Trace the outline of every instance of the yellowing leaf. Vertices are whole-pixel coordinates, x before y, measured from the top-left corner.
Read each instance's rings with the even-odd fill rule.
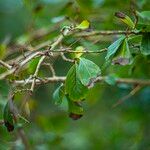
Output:
[[[84,47],[82,46],[78,46],[77,48],[76,46],[75,52],[76,50],[75,57],[75,58],[79,58],[84,54],[82,52],[84,51]]]
[[[134,29],[135,25],[129,16],[128,16],[121,12],[117,12],[116,11],[115,16],[118,18],[127,25],[133,29]]]
[[[84,30],[89,28],[90,23],[86,20],[83,20],[76,28],[76,29],[80,29]]]

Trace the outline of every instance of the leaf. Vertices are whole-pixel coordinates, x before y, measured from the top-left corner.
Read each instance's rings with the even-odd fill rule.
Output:
[[[82,83],[82,84],[86,86],[89,85],[90,81],[95,78],[101,74],[101,70],[100,70],[99,66],[96,65],[96,64],[89,60],[84,58],[80,58],[79,64],[77,68],[77,69],[79,76],[80,80]]]
[[[125,14],[121,12],[117,12],[116,11],[115,16],[118,18],[127,25],[133,29],[134,29],[135,25],[131,19],[130,17]]]
[[[126,65],[130,63],[131,61],[131,55],[128,44],[127,39],[125,39],[117,51],[112,61],[113,64]]]
[[[144,33],[142,37],[141,48],[140,49],[142,54],[145,55],[150,55],[150,33]]]
[[[146,23],[150,24],[149,20],[150,22],[150,11],[144,11],[140,12],[136,11],[137,14],[139,18],[139,22],[142,23]]]
[[[76,28],[76,29],[80,29],[83,30],[88,29],[90,24],[87,20],[83,20]]]
[[[76,58],[80,58],[83,54],[82,52],[84,51],[84,47],[82,46],[78,46],[78,48],[77,46],[75,50],[76,52],[74,57]]]
[[[80,104],[79,102],[75,102],[70,99],[71,98],[67,97],[68,105],[68,107],[69,117],[73,119],[73,120],[77,120],[81,118],[83,115],[83,108]]]
[[[141,29],[145,31],[150,31],[150,11],[144,11],[140,12],[136,11],[136,13],[138,17],[138,22],[137,27],[140,31]]]
[[[125,36],[121,36],[120,38],[113,43],[108,47],[107,55],[106,55],[105,59],[108,61],[109,58],[116,53],[116,52],[122,43],[125,38]]]
[[[13,120],[12,111],[11,112],[13,105],[13,104],[12,100],[9,100],[6,105],[5,105],[3,114],[4,122],[5,125],[9,133],[10,132],[14,130],[14,124]]]
[[[78,101],[81,100],[85,98],[88,91],[88,88],[82,84],[79,78],[79,76],[77,72],[77,64],[74,64],[70,69],[67,75],[65,85],[66,93],[70,96],[68,97],[74,101]]]
[[[53,98],[56,105],[60,105],[61,104],[63,99],[65,95],[65,91],[64,86],[62,83],[55,91],[53,94]]]

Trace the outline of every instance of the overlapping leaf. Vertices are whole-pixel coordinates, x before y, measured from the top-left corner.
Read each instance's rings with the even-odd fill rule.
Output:
[[[116,52],[122,43],[125,38],[125,36],[121,36],[121,37],[109,46],[108,49],[107,54],[105,58],[107,60],[116,53]]]
[[[77,64],[74,64],[69,71],[67,75],[66,81],[65,84],[66,93],[69,95],[70,99],[72,99],[74,101],[79,101],[85,98],[86,95],[88,91],[88,88],[81,83],[77,70]]]
[[[100,70],[99,66],[98,66],[93,62],[89,60],[84,58],[80,58],[79,64],[77,68],[78,74],[79,74],[79,78],[82,83],[82,84],[86,86],[90,83],[91,79],[93,79],[100,75],[101,74],[101,70]]]
[[[65,91],[63,83],[62,85],[61,85],[57,88],[53,94],[53,98],[56,105],[57,105],[61,104],[64,97],[65,95]]]
[[[130,64],[131,60],[131,55],[128,44],[127,39],[124,39],[122,44],[120,46],[113,58],[112,63],[115,64],[125,65]]]

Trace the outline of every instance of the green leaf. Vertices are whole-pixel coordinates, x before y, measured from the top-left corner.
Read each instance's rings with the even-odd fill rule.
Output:
[[[141,45],[141,49],[140,49],[142,54],[145,55],[150,55],[150,33],[144,33],[142,39]]]
[[[99,66],[96,65],[96,64],[89,60],[84,58],[80,58],[79,65],[78,64],[77,69],[79,76],[80,80],[82,83],[82,84],[86,86],[90,83],[91,79],[93,79],[100,75],[101,74],[101,70],[100,70]]]
[[[113,55],[114,55],[122,43],[125,38],[125,36],[121,36],[121,37],[109,46],[108,49],[107,54],[105,58],[107,60]]]
[[[53,94],[53,98],[56,105],[60,105],[61,104],[63,99],[65,95],[65,91],[64,86],[62,83],[55,91]]]
[[[76,29],[80,29],[84,30],[89,28],[90,23],[86,20],[83,20],[76,28]]]
[[[3,114],[4,122],[5,125],[9,133],[10,132],[14,130],[14,124],[13,120],[12,111],[11,112],[13,105],[13,104],[12,100],[9,100],[6,105],[5,105]]]
[[[141,29],[145,31],[150,31],[150,11],[144,11],[140,12],[136,11],[136,13],[138,17],[138,21],[137,28],[141,30]]]
[[[85,98],[88,91],[88,88],[82,84],[79,78],[79,76],[77,70],[77,64],[74,64],[70,69],[67,75],[65,85],[66,92],[73,101],[79,101]]]
[[[118,18],[127,25],[133,29],[134,29],[135,25],[133,21],[132,21],[130,17],[125,14],[121,12],[117,12],[116,11],[115,16]]]
[[[131,55],[128,44],[127,39],[124,39],[123,43],[121,45],[117,51],[112,61],[113,64],[125,65],[130,64],[132,56]]]
[[[146,23],[150,24],[149,20],[150,22],[150,11],[144,11],[140,12],[136,11],[137,14],[139,18],[139,22],[142,23]]]
[[[80,104],[80,102],[75,102],[73,101],[68,97],[67,96],[68,106],[69,117],[73,119],[74,120],[76,120],[82,117],[83,115],[83,110],[84,112],[83,108]]]

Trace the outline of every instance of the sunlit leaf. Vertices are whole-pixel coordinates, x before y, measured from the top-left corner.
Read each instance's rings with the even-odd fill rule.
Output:
[[[83,54],[82,52],[84,51],[84,47],[82,46],[78,46],[78,48],[77,46],[75,50],[76,52],[74,57],[76,58],[80,58]]]
[[[82,29],[83,30],[88,29],[90,24],[87,20],[83,20],[76,28],[78,29]]]

